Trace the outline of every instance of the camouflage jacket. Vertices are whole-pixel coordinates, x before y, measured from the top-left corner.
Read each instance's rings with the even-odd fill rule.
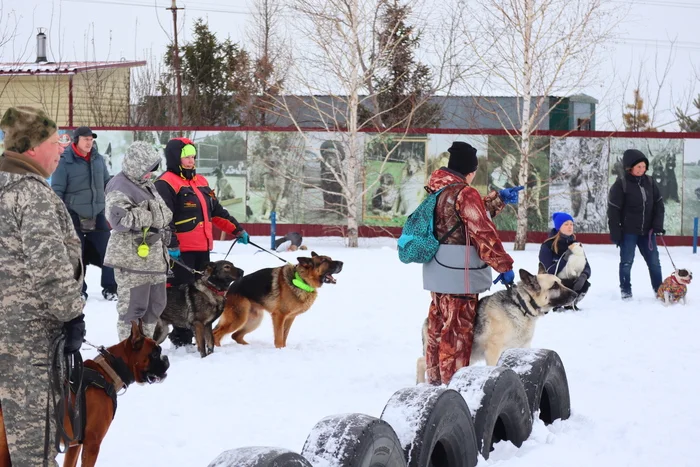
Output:
[[[63,322],[68,321],[82,314],[84,303],[81,294],[83,275],[81,244],[76,234],[69,214],[63,202],[53,191],[45,179],[48,175],[29,158],[6,150],[0,159],[0,285],[0,327],[6,327],[13,322],[35,323],[43,327],[57,328]]]
[[[505,207],[497,192],[492,191],[483,199],[477,190],[467,185],[463,176],[446,168],[441,168],[432,173],[427,188],[432,192],[447,187],[439,196],[435,212],[435,232],[437,238],[442,238],[458,221],[464,225],[455,230],[443,243],[454,245],[466,245],[466,239],[465,232],[468,231],[470,242],[476,248],[479,258],[498,272],[503,272],[512,269],[513,260],[506,252],[500,240],[495,226],[490,217],[494,216]]]
[[[167,246],[170,240],[169,224],[172,218],[172,213],[158,193],[152,181],[142,179],[160,160],[160,154],[150,148],[130,149],[123,161],[123,170],[108,182],[106,190],[106,217],[112,228],[104,261],[106,265],[129,272],[145,274],[162,274],[164,283],[169,268]],[[139,246],[144,243],[148,246],[148,256],[141,256],[137,254]]]

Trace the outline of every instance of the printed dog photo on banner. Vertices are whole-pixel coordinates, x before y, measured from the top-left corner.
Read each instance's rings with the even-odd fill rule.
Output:
[[[683,139],[641,138],[611,138],[610,145],[610,168],[609,187],[613,184],[618,176],[624,175],[624,169],[622,165],[622,157],[625,150],[630,149],[637,149],[644,153],[649,161],[649,165],[647,173],[654,181],[664,201],[665,214],[664,227],[667,235],[677,235],[681,234],[682,215],[680,197],[682,193]]]
[[[343,133],[311,132],[306,134],[306,146],[304,152],[303,179],[303,195],[304,221],[309,224],[338,225],[346,224],[348,213],[347,191],[342,188],[348,185],[348,159],[350,147],[349,135]],[[361,171],[364,154],[364,134],[359,134],[354,146],[359,154],[358,168],[354,178],[356,186],[355,192],[358,197],[354,206],[361,207],[363,181],[361,175]],[[361,211],[355,214],[361,217]]]
[[[420,203],[424,196],[427,135],[383,135],[379,136],[367,135],[365,162],[364,212],[363,219],[365,225],[384,226],[402,226],[406,218]]]
[[[609,160],[609,140],[604,138],[590,138],[566,137],[564,138],[552,138],[550,154],[550,173],[551,183],[549,191],[549,206],[550,216],[555,212],[567,212],[573,216],[577,232],[588,233],[607,233],[608,164]]]
[[[682,235],[693,235],[695,217],[700,217],[700,139],[685,139],[684,144],[683,177],[682,218]]]
[[[256,223],[269,223],[272,211],[276,213],[276,223],[303,223],[303,197],[305,153],[306,149],[304,137],[295,132],[249,132],[247,150],[248,184],[246,221]]]
[[[544,232],[549,230],[549,175],[550,171],[549,164],[550,137],[531,137],[531,154],[528,161],[529,171],[525,188],[520,195],[520,203],[526,203],[528,207],[528,231]],[[521,164],[520,145],[520,138],[507,136],[488,136],[488,191],[508,188],[520,185],[518,178]],[[517,226],[517,205],[507,205],[505,209],[493,219],[499,230],[508,231],[515,231]]]
[[[434,134],[428,134],[427,167],[424,185],[426,185],[432,173],[436,170],[442,167],[447,167],[449,159],[449,154],[447,151],[454,141],[461,141],[469,144],[477,150],[478,167],[476,175],[471,186],[478,190],[484,197],[487,193],[488,173],[488,137],[481,135]],[[425,190],[421,196],[425,196]]]
[[[246,217],[246,196],[247,186],[246,179],[247,169],[246,132],[233,131],[211,132],[205,132],[195,131],[191,137],[197,149],[197,173],[206,177],[209,185],[214,191],[221,205],[234,217],[242,223]]]

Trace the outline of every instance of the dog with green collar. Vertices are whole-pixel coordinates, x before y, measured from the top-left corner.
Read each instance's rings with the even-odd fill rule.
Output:
[[[265,310],[271,314],[274,334],[274,343],[276,348],[285,348],[291,325],[296,317],[310,309],[316,299],[319,289],[325,284],[336,284],[334,275],[342,272],[343,262],[311,252],[311,257],[299,257],[296,264],[289,263],[279,267],[262,269],[245,276],[231,285],[226,295],[225,308],[213,333],[215,346],[220,346],[223,337],[232,333],[232,339],[240,344],[247,344],[243,337],[259,327]]]

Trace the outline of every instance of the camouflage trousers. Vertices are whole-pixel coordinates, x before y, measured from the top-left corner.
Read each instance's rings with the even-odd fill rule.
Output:
[[[428,382],[435,385],[448,384],[456,371],[469,364],[471,353],[478,295],[474,294],[456,295],[431,292],[432,301],[429,309],[428,324],[428,338],[426,355],[427,377]]]
[[[60,333],[60,328],[49,331],[38,326],[26,325],[12,325],[12,335],[0,332],[0,401],[11,461],[11,465],[18,467],[42,466],[49,467],[59,467],[55,460],[57,453],[54,446],[56,430],[53,408],[50,404],[49,383],[49,362],[52,337]]]
[[[143,320],[143,331],[149,337],[153,337],[156,324],[166,305],[166,274],[138,274],[124,271],[120,269],[115,269],[115,277],[119,291],[117,305],[118,316],[117,329],[120,342],[129,337],[131,330],[131,321]]]

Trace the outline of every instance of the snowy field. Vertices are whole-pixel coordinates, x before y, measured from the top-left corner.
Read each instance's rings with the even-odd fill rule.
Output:
[[[378,417],[394,391],[415,384],[415,361],[421,351],[420,327],[429,307],[429,293],[422,290],[421,266],[400,264],[392,239],[363,240],[360,249],[345,249],[340,239],[306,239],[311,249],[345,262],[336,285],[324,285],[314,306],[294,322],[285,350],[274,349],[269,314],[258,330],[246,337],[250,346],[240,346],[228,339],[207,358],[163,345],[171,363],[168,377],[161,385],[133,386],[120,398],[116,417],[102,445],[98,466],[205,466],[224,450],[247,446],[277,446],[300,452],[311,428],[324,416],[357,411]],[[700,335],[700,280],[690,286],[687,306],[665,307],[654,299],[645,264],[638,253],[632,270],[634,301],[622,303],[618,287],[618,250],[612,245],[590,245],[585,248],[592,267],[591,288],[578,313],[551,313],[539,320],[532,346],[553,349],[562,357],[570,385],[572,417],[547,427],[537,419],[531,436],[520,449],[507,442],[498,443],[489,460],[480,459],[480,466],[570,467],[579,466],[700,466]],[[87,340],[96,345],[113,345],[116,341],[116,304],[102,300],[98,268],[88,267]],[[236,245],[229,259],[249,273],[261,268],[280,266],[279,260],[250,246]],[[676,265],[700,273],[700,257],[688,247],[669,248]],[[525,252],[512,252],[516,266],[536,273],[539,245],[530,244]],[[231,243],[217,241],[212,260],[223,259]],[[663,246],[660,251],[664,278],[673,270]],[[92,358],[97,352],[84,344],[83,358]],[[269,239],[253,238],[257,244],[269,245]],[[297,253],[281,254],[292,262]]]

